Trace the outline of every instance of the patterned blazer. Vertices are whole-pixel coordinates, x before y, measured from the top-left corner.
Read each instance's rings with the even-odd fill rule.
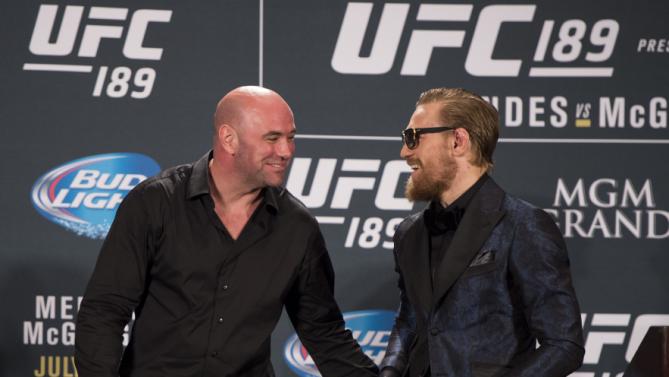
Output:
[[[411,215],[400,224],[394,237],[396,270],[399,275],[400,306],[381,368],[391,366],[407,376],[418,336],[427,337],[431,376],[475,377],[496,376],[566,376],[581,365],[584,352],[580,312],[571,279],[568,256],[563,238],[551,217],[543,211],[523,201],[507,195],[492,179],[488,179],[472,199],[438,268],[433,290],[430,278],[428,233],[424,221],[424,212]]]

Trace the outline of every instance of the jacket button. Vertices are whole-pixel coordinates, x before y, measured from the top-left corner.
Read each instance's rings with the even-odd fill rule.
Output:
[[[212,353],[211,351],[211,355],[212,357],[216,357],[218,354],[218,352],[217,351],[213,351]]]
[[[227,284],[225,286],[224,284],[222,288],[224,289],[222,290],[227,290],[229,287]]]
[[[223,323],[224,320],[223,317],[218,317],[217,322],[219,323]]]
[[[439,334],[439,329],[437,328],[431,328],[430,333],[434,336]]]

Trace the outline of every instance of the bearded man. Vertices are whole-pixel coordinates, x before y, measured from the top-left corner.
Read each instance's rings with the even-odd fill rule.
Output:
[[[400,305],[381,370],[381,376],[477,376],[566,376],[581,365],[584,352],[579,308],[570,275],[568,255],[564,241],[553,220],[543,211],[504,192],[488,174],[499,131],[497,110],[478,95],[462,89],[437,88],[422,93],[403,136],[401,155],[413,170],[406,189],[406,197],[413,201],[429,201],[426,209],[405,219],[399,226],[394,237],[394,256],[399,279]]]

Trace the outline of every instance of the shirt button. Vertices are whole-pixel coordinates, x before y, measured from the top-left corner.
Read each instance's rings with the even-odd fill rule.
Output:
[[[222,290],[227,290],[229,287],[227,284],[225,286],[224,284],[222,288],[224,289]]]
[[[432,336],[438,335],[439,331],[437,328],[431,328],[430,332]]]
[[[217,321],[219,322],[217,323],[223,323],[224,320],[223,317],[219,317]]]

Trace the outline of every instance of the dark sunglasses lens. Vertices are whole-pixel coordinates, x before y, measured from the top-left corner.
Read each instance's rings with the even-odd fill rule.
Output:
[[[416,143],[415,132],[413,132],[413,130],[408,129],[403,132],[403,139],[405,144],[409,149],[413,149],[416,147]]]

